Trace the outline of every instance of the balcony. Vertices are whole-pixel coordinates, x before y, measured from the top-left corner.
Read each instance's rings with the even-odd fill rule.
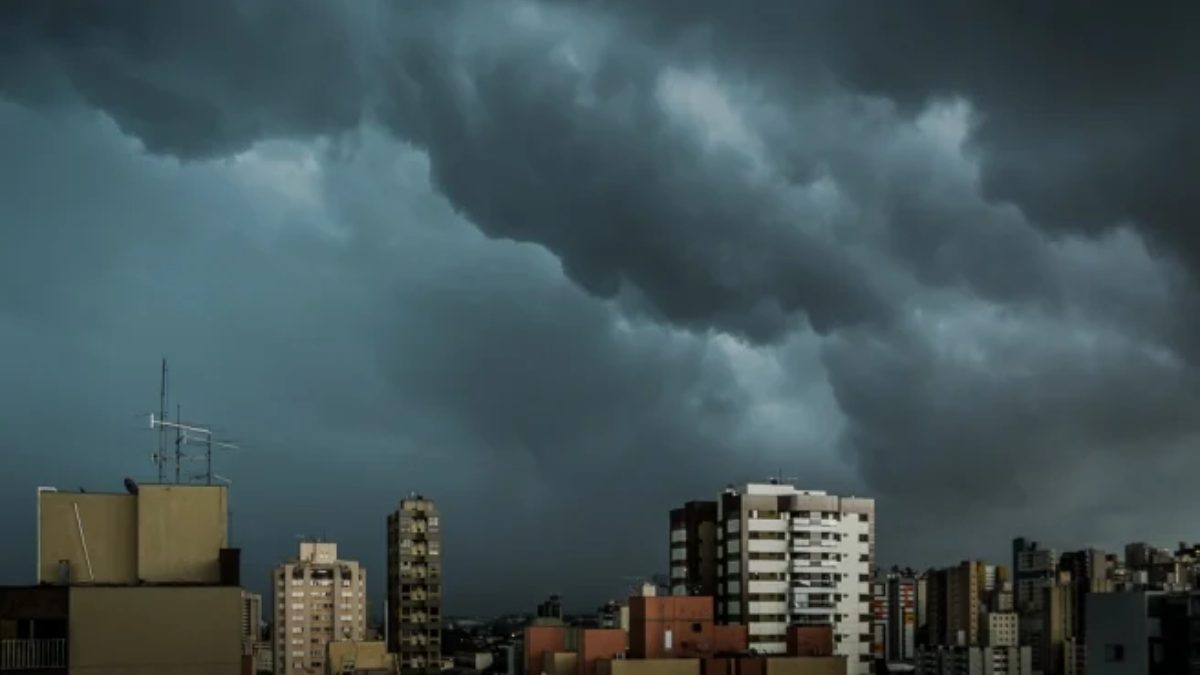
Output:
[[[62,638],[53,639],[20,639],[0,640],[0,671],[17,671],[65,669],[67,665],[67,653],[66,640]]]

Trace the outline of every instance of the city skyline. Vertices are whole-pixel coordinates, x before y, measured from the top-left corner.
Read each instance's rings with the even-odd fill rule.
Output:
[[[432,497],[446,522],[446,613],[514,612],[555,591],[581,609],[618,596],[628,576],[668,571],[661,541],[669,508],[766,478],[877,501],[877,562],[923,568],[976,558],[1006,564],[1017,534],[1066,550],[1192,540],[1200,380],[1197,198],[1185,183],[1197,144],[1193,26],[1200,5],[1057,7],[792,3],[744,9],[717,2],[259,3],[212,2],[0,3],[0,437],[0,510],[15,541],[33,541],[37,486],[120,491],[123,476],[150,484],[161,357],[171,362],[171,404],[244,448],[218,457],[217,472],[231,481],[232,542],[245,550],[245,584],[260,593],[301,536],[328,536],[384,586],[386,516],[410,489]],[[0,583],[30,583],[35,558],[24,546],[0,560]]]

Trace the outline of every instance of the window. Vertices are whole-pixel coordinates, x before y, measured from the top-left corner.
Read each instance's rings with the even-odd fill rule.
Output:
[[[865,513],[861,513],[859,514],[858,515],[858,519],[863,522],[869,521],[869,515]]]
[[[1106,662],[1124,662],[1124,645],[1120,644],[1106,644],[1104,649],[1105,659]]]
[[[868,542],[869,538],[867,534],[860,534],[859,537],[859,541],[862,542]]]
[[[700,633],[702,630],[702,624],[698,622],[692,624],[692,632],[695,633]]]

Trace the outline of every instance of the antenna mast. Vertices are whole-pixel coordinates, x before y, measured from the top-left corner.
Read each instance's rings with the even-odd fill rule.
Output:
[[[182,445],[183,441],[181,411],[181,406],[177,403],[177,414],[175,427],[176,431],[175,448],[175,483],[179,484],[181,480]]]
[[[182,464],[184,460],[198,460],[203,458],[195,455],[184,454],[184,446],[191,444],[204,446],[206,467],[205,473],[189,477],[189,480],[203,478],[206,485],[212,485],[213,479],[229,481],[212,472],[213,446],[233,450],[242,449],[237,444],[215,440],[211,429],[181,422],[181,409],[177,404],[177,418],[174,422],[158,418],[152,413],[150,417],[150,425],[152,429],[174,428],[176,432],[175,468],[176,476],[176,484],[183,483]]]
[[[162,358],[161,367],[160,394],[160,405],[158,414],[149,413],[150,429],[158,431],[158,451],[153,458],[157,466],[159,483],[163,483],[166,460],[166,432],[172,427],[175,431],[175,484],[182,484],[185,479],[182,468],[184,461],[204,460],[205,464],[204,473],[187,477],[187,481],[203,479],[205,484],[211,486],[214,478],[227,483],[232,481],[213,473],[213,454],[214,446],[233,450],[240,450],[239,445],[214,439],[212,429],[183,422],[180,403],[176,405],[176,417],[173,423],[166,416],[168,370],[166,359]],[[204,445],[204,456],[185,453],[185,445]]]
[[[158,430],[158,445],[155,460],[158,471],[158,483],[162,484],[164,480],[165,450],[165,437],[166,429],[160,426]],[[167,372],[167,362],[164,356],[161,363],[160,392],[160,400],[159,419],[165,418],[166,410]]]

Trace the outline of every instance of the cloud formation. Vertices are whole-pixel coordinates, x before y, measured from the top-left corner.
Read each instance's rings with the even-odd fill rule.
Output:
[[[130,442],[115,418],[144,406],[151,375],[115,376],[171,351],[208,413],[276,450],[240,460],[245,484],[271,471],[281,484],[245,492],[244,527],[264,544],[249,560],[263,568],[287,552],[289,528],[325,529],[378,562],[381,514],[410,487],[445,501],[461,609],[514,609],[553,589],[592,602],[620,589],[619,577],[662,568],[662,520],[672,503],[781,470],[808,485],[878,496],[882,561],[923,565],[1002,551],[1007,537],[1026,532],[1066,546],[1187,537],[1181,521],[1148,517],[1165,506],[1144,496],[1149,484],[1194,468],[1197,246],[1184,226],[1197,211],[1182,170],[1196,149],[1195,49],[1180,29],[1190,6],[1144,15],[1123,5],[1049,10],[1014,2],[991,8],[932,3],[921,10],[818,3],[731,12],[724,3],[260,4],[217,3],[10,4],[0,10],[0,132],[16,151],[0,162],[4,209],[0,312],[8,352],[29,355],[3,372],[36,394],[6,392],[16,431],[5,441],[27,458],[13,485],[46,482],[39,459],[50,447],[36,423],[84,393],[61,393],[81,375],[108,404],[82,414],[111,443]],[[324,486],[367,525],[350,525],[288,495],[287,484]],[[478,574],[478,560],[508,570],[534,548],[545,554],[516,580]]]

